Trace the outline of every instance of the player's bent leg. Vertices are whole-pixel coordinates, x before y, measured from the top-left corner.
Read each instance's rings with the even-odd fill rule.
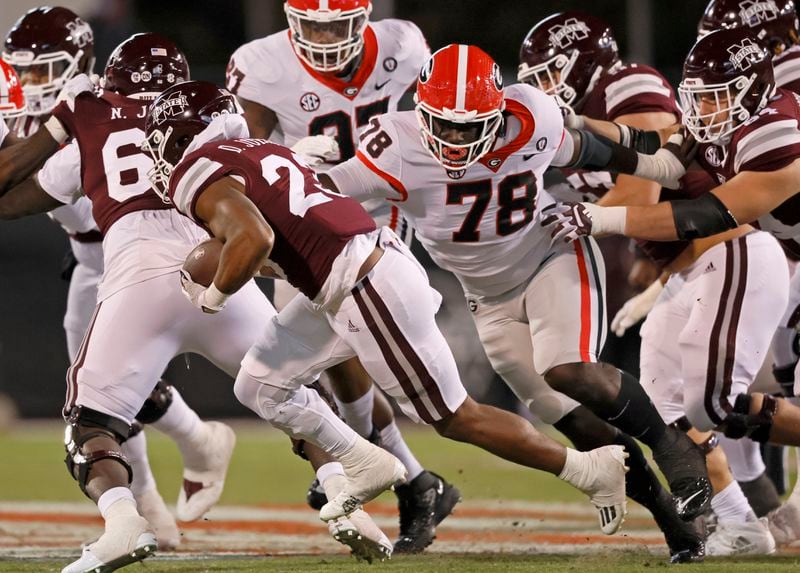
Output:
[[[732,476],[738,482],[755,513],[757,517],[762,517],[781,506],[780,497],[774,484],[765,472],[766,468],[761,456],[760,445],[748,439],[733,440],[719,434],[719,443],[727,458]]]
[[[394,420],[394,416],[388,401],[380,392],[376,392],[371,378],[358,360],[354,358],[328,369],[327,373],[340,411],[347,423],[363,437],[375,441],[370,437],[375,433],[379,440],[378,444],[397,457],[407,469],[407,484],[395,486],[398,503],[400,522],[399,534],[393,550],[399,553],[417,553],[423,551],[432,542],[435,535],[435,527],[451,513],[461,497],[458,489],[439,476],[424,469],[406,444]],[[373,424],[376,413],[381,418],[382,424]]]
[[[64,568],[62,573],[81,573],[98,570],[110,571],[145,558],[154,552],[157,544],[155,536],[146,520],[138,514],[134,497],[129,488],[132,477],[132,471],[121,450],[121,443],[126,440],[131,428],[126,422],[102,412],[78,405],[72,408],[68,417],[65,445],[67,454],[66,462],[69,473],[77,480],[82,491],[96,503],[105,521],[105,531],[97,541],[85,547],[80,558]]]
[[[610,444],[622,445],[629,454],[628,462],[629,470],[626,476],[626,495],[647,508],[651,513],[664,536],[670,552],[671,563],[695,562],[702,561],[705,554],[704,538],[693,524],[682,520],[677,513],[671,494],[663,487],[655,473],[651,469],[641,449],[636,441],[601,420],[582,405],[554,424],[554,427],[570,439],[579,451],[584,451]]]

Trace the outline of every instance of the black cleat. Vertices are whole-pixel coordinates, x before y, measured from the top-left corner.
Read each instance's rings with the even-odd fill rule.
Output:
[[[695,522],[686,522],[678,517],[672,497],[666,490],[661,489],[657,498],[657,505],[651,508],[651,512],[657,524],[664,535],[670,554],[670,563],[680,563],[703,562],[705,555],[704,533]]]
[[[328,501],[325,491],[319,480],[315,478],[309,487],[306,496],[308,505],[313,509],[319,511]]]
[[[675,505],[679,517],[685,521],[691,521],[708,509],[713,493],[707,472],[705,456],[703,452],[683,431],[668,426],[664,435],[653,450],[653,458],[667,479],[672,493],[675,498]]]
[[[398,539],[394,545],[394,553],[420,553],[433,542],[437,525],[452,513],[454,506],[461,500],[460,491],[435,473],[424,471],[408,484],[395,487],[400,515],[400,530]]]

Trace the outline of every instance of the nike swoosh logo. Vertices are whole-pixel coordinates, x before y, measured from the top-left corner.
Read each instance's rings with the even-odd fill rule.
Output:
[[[444,491],[443,482],[440,480],[438,484],[437,490],[437,494],[440,495],[442,495]]]
[[[527,161],[531,159],[533,157],[539,154],[537,153],[531,153],[533,154],[523,155],[523,161]]]
[[[684,500],[679,500],[676,504],[677,511],[679,515],[683,513],[686,507],[694,498],[703,493],[702,490],[696,492]]]
[[[376,83],[375,86],[375,90],[379,90],[381,89],[391,81],[392,80],[386,80],[385,82],[381,83]]]

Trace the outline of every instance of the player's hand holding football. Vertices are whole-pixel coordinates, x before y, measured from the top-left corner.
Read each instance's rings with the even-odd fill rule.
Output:
[[[301,157],[309,166],[314,167],[326,162],[334,161],[339,155],[339,149],[337,141],[332,136],[322,135],[306,136],[299,140],[291,147],[292,151]]]
[[[194,281],[187,270],[181,269],[180,273],[180,277],[182,292],[193,305],[206,313],[213,314],[222,310],[229,295],[220,292],[212,283],[210,287],[206,287]]]

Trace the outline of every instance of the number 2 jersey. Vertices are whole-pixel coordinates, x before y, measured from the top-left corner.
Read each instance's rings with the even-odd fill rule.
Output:
[[[430,55],[424,36],[414,23],[395,19],[387,19],[370,23],[365,30],[363,54],[356,71],[350,78],[341,79],[329,74],[320,74],[297,57],[290,42],[289,30],[285,30],[243,45],[232,56],[226,73],[226,86],[232,93],[273,110],[278,118],[277,131],[283,134],[270,138],[290,147],[302,138],[312,135],[330,135],[338,141],[340,155],[331,163],[339,163],[354,156],[360,133],[373,117],[396,110],[400,99],[415,82],[420,70]],[[405,240],[404,223],[398,219],[397,208],[388,208],[384,201],[364,206],[378,221],[378,225],[388,225]],[[332,164],[323,164],[314,170],[325,171]]]
[[[225,139],[207,142],[183,158],[170,177],[169,193],[175,207],[199,225],[205,225],[195,213],[196,202],[209,185],[226,176],[232,176],[243,183],[246,195],[257,208],[274,232],[274,242],[268,264],[312,301],[327,309],[336,306],[355,284],[359,268],[376,246],[376,238],[370,238],[369,233],[376,230],[374,221],[358,203],[349,197],[330,192],[321,187],[313,171],[289,149],[262,139]],[[225,121],[245,121],[239,116],[230,116]]]
[[[67,125],[74,138],[48,160],[36,175],[39,186],[48,194],[65,204],[74,204],[84,195],[91,200],[93,216],[103,236],[104,275],[99,287],[97,300],[101,301],[124,287],[178,270],[193,247],[208,235],[174,211],[152,189],[147,174],[153,166],[152,159],[138,148],[144,137],[144,126],[148,102],[104,91],[100,95],[86,94],[76,98],[74,113],[63,103],[53,113]]]
[[[554,201],[542,188],[542,177],[560,145],[564,133],[562,116],[554,99],[532,86],[518,83],[505,89],[505,133],[500,134],[494,148],[477,163],[462,171],[450,172],[440,165],[423,145],[415,112],[394,112],[376,119],[364,135],[355,158],[330,170],[328,174],[341,192],[362,200],[380,197],[396,202],[415,229],[417,237],[438,265],[456,274],[467,293],[478,296],[495,296],[514,288],[533,275],[550,250],[550,236],[539,225],[540,209]]]

